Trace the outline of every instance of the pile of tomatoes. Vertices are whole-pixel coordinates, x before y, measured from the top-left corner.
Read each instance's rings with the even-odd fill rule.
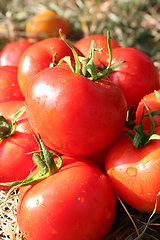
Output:
[[[115,219],[116,211],[116,195],[139,211],[146,213],[152,213],[160,190],[160,181],[159,177],[160,167],[160,117],[159,113],[160,103],[159,77],[157,68],[149,57],[135,48],[121,47],[117,41],[108,36],[100,35],[93,35],[81,39],[74,45],[64,38],[62,30],[59,37],[52,37],[36,42],[31,42],[27,40],[13,42],[5,46],[0,52],[0,80],[1,84],[0,93],[0,136],[1,140],[0,151],[0,189],[8,191],[14,187],[19,188],[20,192],[17,211],[17,220],[20,230],[27,240],[47,240],[51,239],[58,240],[103,240],[110,232]],[[160,199],[156,206],[156,213],[160,213]]]

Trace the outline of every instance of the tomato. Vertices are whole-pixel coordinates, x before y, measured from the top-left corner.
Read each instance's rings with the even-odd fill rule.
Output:
[[[37,150],[38,146],[33,136],[33,131],[29,123],[25,112],[16,122],[16,130],[14,134],[8,137],[1,139],[0,146],[0,181],[1,183],[5,182],[9,182],[21,180],[26,178],[35,164],[32,159],[32,155],[28,155],[25,153],[31,152]],[[15,114],[19,109],[25,105],[25,101],[7,101],[9,102],[0,103],[0,114],[6,119],[10,122]],[[1,119],[1,129],[0,134],[5,133],[5,130]],[[7,190],[11,187],[0,185],[0,189]]]
[[[36,38],[40,40],[41,38],[41,40],[45,38],[52,37],[59,37],[59,29],[62,29],[62,31],[66,38],[70,37],[69,36],[70,28],[68,20],[63,17],[59,16],[54,10],[51,10],[49,9],[33,17],[33,19],[27,23],[26,28],[26,32],[29,38],[32,37]]]
[[[109,76],[109,77],[113,83],[120,87],[120,88],[124,94],[127,102],[128,110],[133,104],[136,108],[139,102],[143,97],[145,95],[159,88],[158,70],[157,69],[154,65],[153,61],[145,54],[142,52],[134,48],[125,47],[123,48],[114,48],[112,51],[112,64],[119,63],[117,62],[125,61],[125,62],[115,69]],[[106,55],[101,57],[101,61],[102,61],[104,65],[108,65],[109,59],[110,58]]]
[[[22,93],[21,92],[18,81],[17,76],[17,67],[11,66],[0,66],[0,87],[1,85],[0,92],[0,103],[2,102],[14,100],[24,100],[24,97]]]
[[[133,146],[132,139],[127,136],[123,134],[123,135],[117,138],[111,145],[108,153],[106,159],[105,168],[107,176],[116,194],[124,201],[130,205],[134,208],[141,212],[148,213],[152,213],[155,206],[156,201],[156,197],[160,189],[160,180],[159,176],[160,162],[160,140],[152,140],[144,146],[140,148],[136,148]],[[159,198],[156,213],[160,213],[160,200]],[[160,129],[158,126],[153,133],[157,133],[155,134],[160,134]]]
[[[53,61],[53,57],[56,52],[56,55],[55,60],[57,64],[60,60],[60,59],[66,56],[71,56],[71,59],[74,60],[73,55],[71,50],[65,43],[62,39],[56,38],[50,38],[43,40],[36,43],[35,44],[25,51],[20,60],[18,68],[18,79],[20,88],[24,96],[25,94],[28,86],[32,80],[35,75],[44,69],[48,67]],[[83,54],[76,48],[75,48],[78,54],[78,55],[83,56]]]
[[[155,92],[152,92],[152,93],[145,95],[139,103],[136,112],[136,124],[139,125],[141,121],[141,118],[144,106],[144,102],[146,103],[151,113],[152,112],[158,110],[160,110],[160,101],[157,97]],[[149,130],[151,126],[151,123],[148,115],[144,119],[144,128]],[[156,127],[159,126],[160,126],[160,115],[158,114],[152,116]],[[145,107],[144,114],[147,114],[148,112],[146,108]],[[156,91],[160,94],[160,90]]]
[[[69,157],[63,156],[62,158],[63,162],[62,167],[59,171],[42,181],[32,186],[20,187],[20,193],[17,211],[17,221],[20,229],[27,240],[50,240],[48,239],[61,240],[63,239],[68,240],[74,239],[79,240],[103,240],[110,231],[115,217],[116,207],[116,199],[114,195],[113,190],[105,174],[95,165],[83,157]]]
[[[101,49],[102,47],[103,49],[103,51],[101,52],[96,52],[96,53],[93,60],[95,65],[98,65],[102,67],[104,65],[102,65],[100,60],[103,55],[106,56],[107,52],[108,53],[107,36],[102,34],[94,34],[89,36],[88,36],[81,39],[75,43],[75,45],[87,58],[88,54],[88,53],[91,43],[92,40],[95,40],[96,44],[96,47]],[[110,40],[111,47],[112,49],[118,47],[120,47],[119,43],[114,39],[112,37]]]
[[[32,43],[27,40],[18,40],[20,41],[16,41],[8,43],[6,46],[4,46],[0,53],[0,66],[13,66],[18,67],[18,64],[21,56],[27,48],[34,44]]]
[[[61,65],[58,65],[52,68],[47,68],[35,76],[28,88],[25,99],[26,105],[26,112],[30,123],[35,132],[40,134],[45,144],[49,147],[63,154],[79,156],[90,154],[104,148],[112,142],[123,130],[126,120],[126,102],[123,94],[119,88],[114,84],[111,81],[101,78],[96,81],[93,81],[79,74],[69,71],[65,68],[61,67]]]

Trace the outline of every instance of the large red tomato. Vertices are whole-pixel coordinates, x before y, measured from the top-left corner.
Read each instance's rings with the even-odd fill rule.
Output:
[[[4,102],[14,100],[24,100],[24,97],[22,93],[21,92],[18,81],[17,76],[17,67],[11,66],[0,66],[0,98],[0,102]]]
[[[0,145],[0,182],[2,183],[7,182],[11,182],[25,179],[28,175],[35,164],[32,159],[32,155],[28,155],[27,153],[37,150],[38,146],[33,136],[33,131],[29,123],[25,112],[16,122],[15,127],[16,128],[14,134],[4,138],[1,136],[8,134],[7,127],[6,129],[6,124],[1,116],[1,127],[0,136],[1,140]],[[25,105],[25,101],[7,101],[9,102],[0,103],[0,113],[4,118],[10,122],[15,114],[19,109]],[[0,185],[0,189],[6,190],[11,187]]]
[[[112,143],[109,151],[107,155],[106,160],[105,167],[107,176],[115,192],[120,198],[133,207],[139,211],[146,213],[152,213],[156,203],[156,199],[157,195],[160,190],[160,140],[150,140],[150,142],[144,146],[139,148],[136,148],[133,146],[132,139],[127,136],[123,134]],[[159,198],[156,212],[160,214],[160,200]],[[160,127],[155,129],[154,133],[160,135]]]
[[[0,65],[3,66],[14,66],[18,67],[18,64],[21,56],[27,48],[34,44],[32,43],[27,40],[18,40],[20,41],[16,41],[8,43],[1,51],[0,54]]]
[[[19,227],[27,240],[50,240],[48,239],[61,240],[63,239],[68,240],[74,239],[79,240],[101,240],[105,238],[110,231],[115,217],[116,207],[116,199],[114,195],[113,190],[105,174],[95,165],[83,157],[68,157],[62,156],[63,161],[62,168],[57,172],[38,183],[32,186],[20,187],[20,194],[17,211],[17,219]]]
[[[73,55],[71,50],[62,39],[56,38],[50,38],[43,40],[36,43],[25,51],[20,60],[18,68],[18,79],[20,88],[24,96],[25,94],[27,89],[34,76],[41,71],[46,68],[50,66],[50,65],[53,61],[54,54],[56,54],[55,58],[55,62],[57,63],[61,60],[60,59],[66,56],[71,56],[71,60],[74,60]],[[76,48],[75,48],[78,54],[79,55],[83,56],[83,54]]]
[[[94,34],[87,37],[85,37],[76,42],[75,45],[84,55],[86,58],[88,55],[88,53],[92,40],[95,40],[96,44],[96,48],[102,49],[104,50],[100,52],[96,52],[93,59],[95,65],[104,66],[101,63],[101,57],[106,55],[108,52],[108,46],[107,41],[108,37],[106,35],[100,34]],[[120,47],[119,43],[114,39],[112,37],[110,40],[111,47],[112,49],[115,48]]]
[[[127,102],[128,110],[133,104],[136,108],[141,98],[142,100],[143,96],[159,88],[159,80],[158,71],[153,62],[147,55],[140,51],[134,48],[125,47],[123,48],[114,48],[112,51],[112,64],[115,64],[122,61],[126,61],[125,62],[115,69],[109,76],[109,77],[113,83],[120,87],[120,88],[124,94]],[[103,65],[108,65],[109,61],[109,56],[105,55],[101,56],[101,61],[105,64]]]
[[[106,147],[108,145],[122,132],[126,121],[126,102],[123,94],[119,88],[114,84],[112,82],[102,78],[96,81],[93,81],[79,74],[70,71],[60,65],[52,68],[47,68],[35,76],[32,82],[29,86],[26,95],[26,112],[31,125],[35,132],[40,134],[45,144],[51,148],[61,153],[71,155],[86,155],[94,152]]]

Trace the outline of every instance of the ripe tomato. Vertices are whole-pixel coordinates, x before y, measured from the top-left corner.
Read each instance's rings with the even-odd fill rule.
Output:
[[[157,69],[154,65],[153,61],[145,54],[142,52],[134,48],[125,47],[123,48],[114,48],[112,51],[112,65],[121,61],[125,61],[125,63],[124,63],[115,69],[109,76],[112,82],[119,86],[124,94],[127,102],[128,110],[133,104],[136,108],[141,98],[142,100],[143,96],[159,88],[158,70]],[[103,65],[108,65],[109,59],[110,58],[106,55],[101,57],[101,61],[105,64]]]
[[[0,54],[0,65],[3,66],[14,66],[18,67],[18,64],[21,56],[27,48],[34,44],[32,43],[27,40],[18,40],[20,41],[16,41],[8,43],[1,51]]]
[[[24,96],[25,94],[27,89],[34,76],[41,71],[49,66],[53,61],[53,57],[56,52],[56,62],[57,64],[60,60],[60,59],[66,56],[71,56],[71,59],[74,60],[73,55],[71,50],[65,43],[62,39],[56,38],[50,38],[43,40],[36,43],[28,49],[25,51],[20,60],[18,68],[18,79],[20,88]],[[83,56],[83,54],[76,48],[75,48],[78,55]]]
[[[95,165],[83,157],[69,157],[63,156],[62,158],[63,162],[62,167],[59,171],[40,182],[32,186],[20,187],[20,194],[17,212],[17,219],[19,227],[27,240],[50,240],[48,239],[61,240],[63,239],[68,240],[72,239],[81,240],[103,240],[110,231],[115,217],[116,207],[116,199],[114,195],[113,190],[105,174]]]
[[[102,78],[95,82],[79,74],[69,71],[65,68],[61,67],[61,65],[51,68],[47,68],[35,76],[28,88],[25,99],[26,103],[26,112],[31,125],[35,132],[40,134],[45,144],[52,149],[64,154],[71,155],[87,155],[104,148],[108,145],[121,133],[126,121],[126,102],[123,94],[119,88],[111,82]]]
[[[136,148],[133,146],[132,139],[124,134],[118,138],[111,144],[110,149],[107,155],[106,160],[105,167],[107,176],[115,192],[120,198],[133,207],[139,211],[146,213],[152,213],[155,206],[156,201],[156,197],[160,189],[159,187],[160,185],[159,171],[160,167],[160,140],[153,140],[144,146],[140,148]],[[160,200],[159,198],[157,208],[157,213],[160,213]],[[154,133],[160,134],[160,127],[155,129]]]
[[[139,103],[136,112],[136,124],[139,125],[141,121],[141,118],[144,106],[144,100],[147,105],[150,111],[151,112],[156,110],[160,110],[160,99],[158,99],[155,92],[152,92],[152,93],[145,95]],[[148,115],[144,119],[144,129],[148,129],[149,130],[151,126],[151,123]],[[160,115],[158,114],[152,116],[156,127],[159,126],[160,126]],[[148,112],[146,108],[145,107],[144,114],[147,114]],[[156,91],[160,94],[160,90]]]
[[[14,100],[24,100],[24,97],[22,93],[21,92],[18,81],[17,76],[17,67],[11,66],[0,66],[0,87],[1,85],[0,92],[0,103],[3,102]]]
[[[84,55],[86,57],[88,56],[88,52],[91,44],[91,41],[94,40],[96,41],[96,47],[101,49],[102,47],[103,49],[103,51],[101,52],[96,52],[96,53],[93,59],[95,65],[98,65],[102,67],[104,65],[102,65],[100,60],[103,55],[105,56],[108,52],[107,37],[106,35],[100,34],[94,34],[87,37],[85,37],[76,42],[75,45]],[[120,47],[119,43],[114,39],[112,38],[111,37],[110,42],[112,49],[118,47]]]
[[[26,27],[26,31],[28,35],[29,38],[32,37],[36,38],[40,40],[41,38],[41,40],[45,38],[52,37],[59,37],[59,29],[62,29],[63,33],[67,39],[69,36],[70,29],[69,24],[69,22],[64,18],[60,16],[53,10],[51,10],[49,9],[33,17],[33,19],[27,23]]]
[[[1,183],[5,182],[9,182],[21,180],[26,178],[35,164],[32,159],[32,155],[27,155],[26,153],[37,150],[38,146],[33,136],[33,131],[29,123],[25,112],[16,122],[16,130],[14,134],[8,137],[1,139],[0,150],[0,181]],[[9,102],[0,103],[0,113],[4,118],[10,122],[15,114],[19,109],[25,105],[25,101],[7,101]],[[0,134],[6,133],[4,128],[2,118],[1,121],[1,129]],[[10,189],[10,187],[0,185],[0,189],[6,190]]]

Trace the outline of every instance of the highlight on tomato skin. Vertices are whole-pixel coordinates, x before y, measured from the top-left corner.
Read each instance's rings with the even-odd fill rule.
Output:
[[[22,55],[26,49],[33,45],[33,43],[27,40],[17,40],[19,41],[14,41],[9,43],[4,46],[0,53],[0,66],[11,66],[18,67],[19,61]]]
[[[160,153],[160,140],[152,140],[147,144],[143,147],[137,148],[134,147],[131,138],[123,134],[119,137],[112,143],[109,151],[106,158],[105,167],[105,171],[110,182],[113,188],[115,193],[124,201],[134,208],[141,212],[151,214],[155,206],[156,202],[157,195],[159,191],[160,181],[159,175],[160,163],[159,159]],[[158,199],[158,205],[157,203],[156,213],[159,214],[160,212],[160,199]],[[156,127],[154,133],[160,135],[160,127]]]
[[[101,240],[105,238],[111,230],[115,218],[116,208],[116,199],[112,188],[105,174],[96,166],[88,160],[83,157],[70,157],[62,156],[63,163],[62,168],[57,172],[44,180],[32,186],[26,186],[20,187],[20,193],[17,210],[17,219],[20,230],[23,233],[27,240],[50,240],[48,239],[60,240],[64,239],[66,240],[75,239],[80,240],[84,239]]]

